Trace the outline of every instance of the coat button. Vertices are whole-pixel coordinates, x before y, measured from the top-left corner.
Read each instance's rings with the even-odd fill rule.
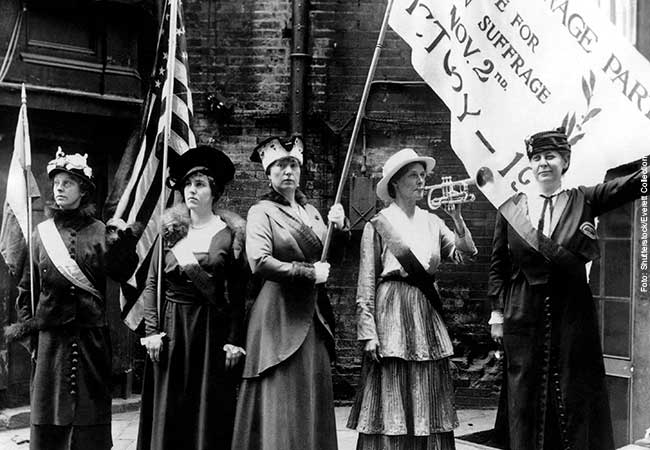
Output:
[[[74,396],[74,394],[75,396],[77,392],[75,390],[71,390],[70,393],[70,394]]]
[[[76,378],[76,373],[75,375],[74,373],[70,375],[70,379],[74,381]]]
[[[75,372],[77,371],[77,367],[76,366],[72,366],[71,369],[74,373]]]
[[[78,359],[77,358],[73,358],[72,360],[72,364],[76,364],[75,365],[78,363]]]
[[[74,341],[71,345],[73,349],[77,348],[78,346],[79,345],[75,342]]]
[[[79,353],[75,350],[75,351],[72,352],[72,356],[74,357],[77,357]]]

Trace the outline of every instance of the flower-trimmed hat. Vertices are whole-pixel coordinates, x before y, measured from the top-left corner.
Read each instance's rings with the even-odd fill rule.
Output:
[[[383,167],[382,177],[378,183],[376,189],[377,196],[386,203],[389,203],[393,200],[389,194],[388,190],[388,186],[391,180],[400,169],[409,164],[415,162],[421,162],[425,167],[426,174],[430,174],[434,169],[436,162],[433,157],[419,156],[412,148],[405,148],[390,156]]]
[[[257,145],[250,156],[250,160],[254,162],[261,162],[265,172],[274,162],[287,157],[294,157],[302,166],[303,162],[303,158],[304,144],[301,135],[294,135],[289,138],[285,139],[275,136],[266,139]]]
[[[554,130],[544,131],[534,134],[525,140],[527,156],[530,160],[533,155],[544,151],[553,150],[563,152],[571,152],[571,146],[568,141],[568,137],[564,127],[560,127]]]
[[[184,153],[175,161],[169,166],[169,177],[167,181],[168,186],[173,189],[183,190],[184,180],[191,175],[198,172],[204,173],[214,178],[216,182],[225,185],[233,179],[235,171],[234,165],[228,156],[221,151],[212,147],[203,145],[188,150]]]
[[[88,166],[87,161],[88,155],[86,154],[82,155],[78,153],[66,155],[59,146],[54,159],[47,163],[47,173],[50,179],[53,179],[56,174],[61,172],[65,172],[75,176],[86,182],[94,190],[96,186],[93,179],[93,170]]]

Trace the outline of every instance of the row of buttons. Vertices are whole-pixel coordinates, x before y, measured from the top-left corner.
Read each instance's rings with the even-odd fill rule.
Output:
[[[71,345],[72,350],[71,355],[71,372],[69,376],[70,394],[74,396],[77,394],[77,378],[79,355],[78,349],[78,345],[75,341]]]

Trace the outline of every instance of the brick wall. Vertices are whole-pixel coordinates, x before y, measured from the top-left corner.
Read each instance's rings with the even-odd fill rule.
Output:
[[[273,134],[286,134],[289,130],[289,98],[292,2],[288,0],[186,0],[184,4],[195,107],[195,129],[199,142],[211,143],[225,151],[235,162],[237,174],[221,203],[243,215],[262,193],[268,189],[268,182],[260,166],[247,161],[251,151],[259,140]],[[306,162],[303,169],[303,187],[315,206],[325,213],[334,196],[350,134],[383,14],[383,2],[364,0],[311,0],[310,5],[310,64],[306,100]],[[423,84],[410,65],[410,51],[393,31],[388,32],[368,103],[364,134],[360,136],[352,166],[353,176],[379,176],[383,162],[395,150],[408,146],[437,159],[437,169],[429,182],[439,182],[441,174],[463,179],[468,175],[449,147],[449,113],[433,92]],[[455,341],[458,385],[468,388],[463,391],[470,397],[476,392],[483,396],[493,390],[494,361],[487,354],[491,347],[487,328],[485,299],[487,268],[495,210],[479,195],[478,201],[463,208],[463,214],[480,251],[474,263],[459,267],[444,265],[438,275],[449,327]],[[359,371],[360,350],[355,339],[355,296],[360,232],[355,232],[342,264],[333,267],[329,287],[338,322],[337,341],[339,356],[334,372],[336,396],[343,401],[353,395]],[[235,104],[232,116],[219,118],[210,112],[207,96],[218,91]],[[360,171],[365,160],[366,174]],[[347,191],[343,201],[348,206]]]

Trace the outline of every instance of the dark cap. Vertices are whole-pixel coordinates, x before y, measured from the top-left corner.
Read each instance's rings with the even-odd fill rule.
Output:
[[[169,170],[170,174],[166,184],[173,189],[182,189],[184,180],[189,176],[198,172],[204,173],[214,178],[217,183],[224,185],[233,179],[235,171],[234,165],[226,154],[216,149],[209,146],[201,146],[187,150],[170,165]]]
[[[551,150],[567,152],[571,152],[571,146],[568,141],[568,135],[567,137],[565,127],[560,127],[554,130],[540,132],[533,135],[525,140],[527,155],[529,159],[536,154],[544,151]]]

